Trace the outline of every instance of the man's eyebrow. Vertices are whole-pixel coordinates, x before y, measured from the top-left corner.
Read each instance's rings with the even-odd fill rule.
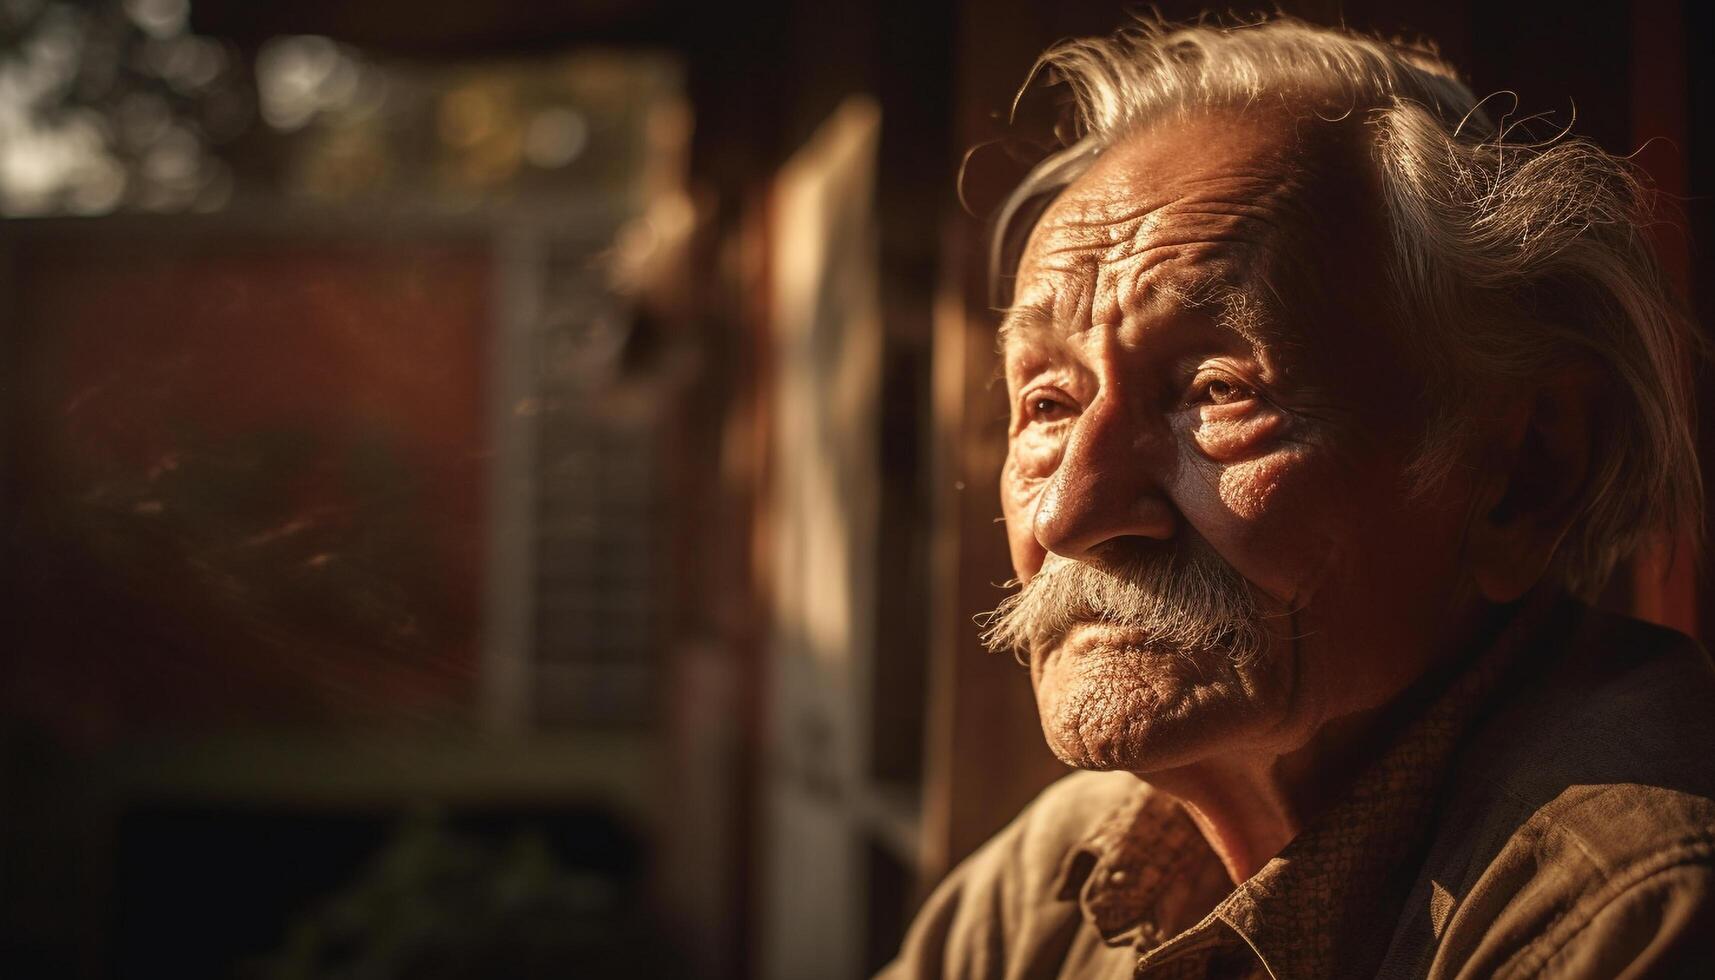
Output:
[[[1039,306],[1015,306],[1005,311],[996,335],[997,352],[1004,355],[1010,346],[1047,335],[1052,335],[1054,331],[1054,318],[1049,311]]]
[[[1162,298],[1184,309],[1202,311],[1220,328],[1234,334],[1256,350],[1266,350],[1278,346],[1278,318],[1276,313],[1278,298],[1266,282],[1260,283],[1269,295],[1264,296],[1256,283],[1239,285],[1211,277],[1185,285],[1163,287]]]
[[[1237,335],[1257,349],[1267,349],[1275,345],[1273,339],[1278,333],[1269,305],[1248,291],[1237,288],[1224,290],[1217,300],[1219,309],[1215,317],[1217,325]]]

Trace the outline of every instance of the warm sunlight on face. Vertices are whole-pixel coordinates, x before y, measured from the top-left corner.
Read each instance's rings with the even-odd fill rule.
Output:
[[[1113,147],[1053,203],[1031,234],[1001,335],[1012,418],[1001,492],[1015,569],[1023,582],[1072,562],[1108,569],[1154,561],[1221,568],[1248,596],[1264,642],[1259,656],[1234,657],[1217,645],[1186,648],[1143,619],[1098,615],[1034,637],[1030,660],[1045,734],[1058,757],[1080,767],[1154,772],[1229,752],[1292,751],[1330,719],[1380,706],[1425,671],[1454,603],[1460,510],[1450,503],[1407,497],[1406,470],[1423,420],[1416,379],[1396,347],[1380,296],[1386,237],[1356,125],[1224,114],[1157,126]]]

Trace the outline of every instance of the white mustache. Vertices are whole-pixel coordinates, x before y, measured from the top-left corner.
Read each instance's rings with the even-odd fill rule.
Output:
[[[1252,588],[1228,565],[1209,555],[1176,553],[1142,556],[1120,563],[1089,563],[1050,555],[1039,572],[983,619],[983,642],[993,652],[1009,650],[1024,663],[1034,650],[1053,644],[1075,625],[1087,623],[1114,624],[1143,634],[1142,646],[1189,654],[1219,651],[1243,665],[1261,655],[1267,638]]]

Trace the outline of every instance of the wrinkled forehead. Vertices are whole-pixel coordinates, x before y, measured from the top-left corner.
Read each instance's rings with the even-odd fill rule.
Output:
[[[1285,352],[1302,346],[1302,338],[1292,329],[1285,310],[1265,278],[1254,275],[1254,268],[1244,262],[1216,260],[1193,263],[1176,263],[1162,268],[1147,288],[1117,291],[1118,299],[1107,300],[1103,289],[1083,289],[1078,281],[1067,288],[1056,288],[1054,275],[1042,273],[1004,314],[996,337],[1001,353],[1059,344],[1097,325],[1129,320],[1158,323],[1193,321],[1216,325],[1254,352]]]
[[[1044,309],[1058,319],[1105,322],[1166,305],[1214,303],[1231,317],[1235,308],[1308,312],[1331,295],[1380,280],[1379,197],[1354,127],[1314,120],[1226,112],[1160,124],[1115,143],[1050,203],[1032,227],[1016,272],[1013,309]]]

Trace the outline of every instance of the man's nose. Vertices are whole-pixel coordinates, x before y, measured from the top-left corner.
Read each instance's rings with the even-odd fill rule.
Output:
[[[1161,474],[1171,463],[1170,439],[1165,421],[1158,416],[1140,416],[1112,397],[1099,398],[1075,421],[1058,465],[1040,496],[1032,528],[1038,543],[1049,553],[1072,559],[1084,559],[1108,542],[1123,537],[1171,538],[1178,523],[1176,511],[1162,488]]]

